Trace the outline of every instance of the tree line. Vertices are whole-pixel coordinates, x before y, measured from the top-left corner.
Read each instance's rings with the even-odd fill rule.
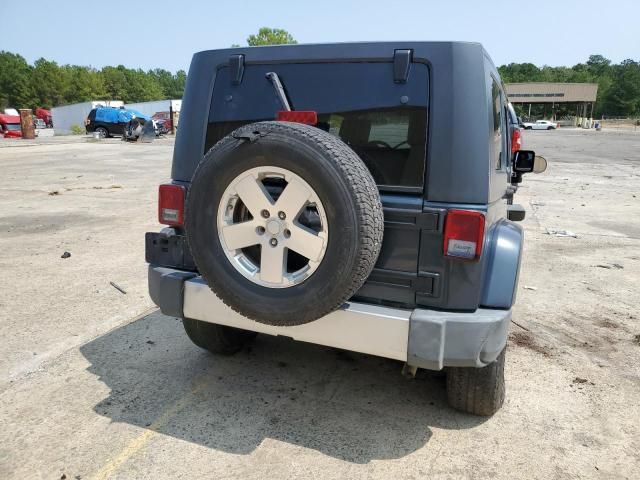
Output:
[[[174,74],[164,69],[154,69],[145,72],[141,69],[132,69],[119,65],[115,67],[107,66],[100,69],[85,66],[71,65],[59,65],[55,62],[41,58],[37,60],[31,65],[20,55],[0,50],[0,112],[7,108],[45,108],[94,100],[121,100],[127,103],[132,103],[165,99],[181,99],[183,94],[186,80],[186,71],[180,70]],[[284,29],[261,27],[257,33],[249,35],[246,40],[248,46],[287,44],[297,43],[291,34]],[[235,43],[232,47],[240,46]]]
[[[595,119],[604,116],[618,116],[635,117],[640,116],[640,63],[629,58],[616,65],[601,55],[591,55],[586,63],[580,63],[570,67],[556,67],[546,66],[538,67],[531,63],[512,63],[498,68],[502,79],[505,83],[528,82],[547,82],[598,83],[598,91],[594,114]]]
[[[115,67],[107,66],[100,69],[75,65],[59,65],[55,62],[41,58],[31,65],[20,55],[0,50],[0,110],[8,107],[21,108],[50,107],[92,100],[115,99],[129,103],[165,99],[177,99],[182,97],[186,80],[186,73],[182,70],[172,73],[163,69],[144,70],[127,68],[121,65]],[[525,82],[581,82],[598,83],[599,87],[594,115],[640,117],[640,63],[629,58],[616,65],[601,55],[591,55],[587,62],[568,67],[537,66],[531,63],[512,63],[498,68],[504,83]],[[279,29],[261,28],[257,35],[249,35],[246,43],[251,46],[257,45],[297,43],[287,31]]]
[[[182,69],[174,74],[164,69],[143,70],[127,68],[121,65],[115,67],[107,66],[100,69],[85,66],[71,65],[59,65],[54,61],[40,58],[31,65],[20,55],[0,50],[0,111],[7,107],[18,108],[32,108],[41,107],[46,108],[92,100],[122,100],[127,103],[166,99],[178,99],[182,97],[186,80],[186,74]]]

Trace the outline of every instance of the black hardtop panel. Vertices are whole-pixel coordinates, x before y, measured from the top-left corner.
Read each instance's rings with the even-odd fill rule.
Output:
[[[265,78],[266,73],[273,71],[277,73],[286,91],[293,110],[313,110],[319,114],[360,110],[371,108],[422,106],[426,107],[428,99],[428,70],[426,65],[416,64],[406,83],[394,83],[393,64],[389,62],[381,63],[334,63],[318,62],[302,64],[296,63],[250,65],[245,68],[241,85],[233,85],[229,66],[218,69],[211,106],[209,121],[273,120],[276,112],[283,108],[274,92],[272,84]]]
[[[228,64],[231,55],[243,55],[245,65],[272,63],[365,62],[392,62],[395,50],[412,49],[413,61],[427,63],[430,79],[426,201],[486,204],[488,197],[489,150],[487,144],[489,129],[485,61],[486,53],[480,44],[460,42],[377,42],[373,43],[353,43],[252,47],[205,51],[195,54],[191,63],[181,111],[181,124],[177,135],[172,173],[173,180],[188,182],[205,152],[206,135],[215,77],[220,68]]]

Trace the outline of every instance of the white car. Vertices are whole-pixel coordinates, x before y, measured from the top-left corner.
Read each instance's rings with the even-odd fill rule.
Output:
[[[539,120],[534,123],[528,122],[523,123],[523,128],[530,130],[550,130],[558,128],[558,123],[547,120]]]

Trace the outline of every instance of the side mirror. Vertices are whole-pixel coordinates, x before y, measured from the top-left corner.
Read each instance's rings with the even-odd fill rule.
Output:
[[[514,153],[514,171],[516,174],[531,173],[529,172],[537,173],[541,173],[545,171],[547,167],[547,162],[545,158],[541,156],[536,156],[534,151],[520,150]]]
[[[514,153],[514,171],[519,174],[532,172],[534,168],[534,164],[536,156],[534,151],[519,150]]]

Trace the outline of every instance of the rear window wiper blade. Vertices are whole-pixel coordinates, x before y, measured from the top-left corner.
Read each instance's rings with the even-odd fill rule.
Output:
[[[283,86],[277,73],[273,72],[268,72],[265,76],[271,83],[275,91],[276,95],[279,99],[282,105],[284,111],[288,111],[292,110],[291,106],[287,97]]]

